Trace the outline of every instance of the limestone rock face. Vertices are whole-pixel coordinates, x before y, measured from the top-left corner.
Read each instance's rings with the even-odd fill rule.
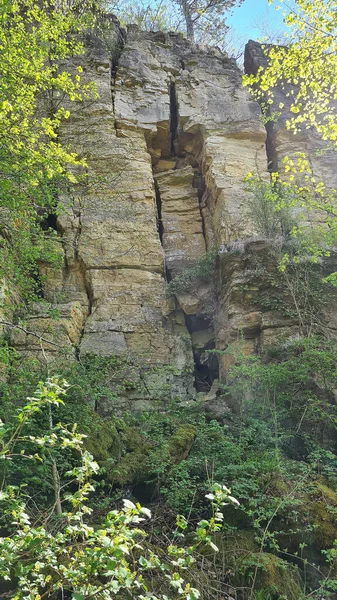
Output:
[[[115,107],[117,135],[129,135],[136,129],[142,129],[151,158],[156,186],[160,223],[159,231],[165,256],[166,271],[170,279],[178,275],[213,248],[254,233],[254,228],[245,214],[249,193],[244,182],[247,172],[258,169],[266,173],[265,130],[259,119],[259,108],[242,86],[240,73],[234,61],[214,51],[203,52],[178,35],[145,33],[133,28],[129,32],[119,63],[115,83]],[[200,387],[212,385],[208,373],[212,373],[211,378],[217,375],[216,359],[206,352],[217,345],[218,332],[214,328],[214,304],[211,310],[204,307],[215,291],[201,282],[195,284],[193,292],[188,290],[177,293],[177,300],[186,317],[186,324],[191,337],[194,359],[200,380]],[[216,282],[211,282],[212,289]]]
[[[199,204],[197,190],[193,186],[194,171],[191,166],[165,172],[155,175],[161,202],[161,216],[163,232],[162,237],[166,266],[173,276],[187,267],[206,252],[206,246],[203,231],[203,224]]]
[[[241,74],[234,61],[214,50],[202,50],[175,33],[145,33],[131,26],[126,35],[112,19],[106,42],[88,34],[86,55],[68,65],[73,70],[81,63],[85,80],[95,82],[99,97],[70,106],[71,115],[59,136],[87,161],[75,174],[79,182],[62,194],[57,222],[57,243],[63,247],[64,266],[58,269],[41,263],[45,299],[59,316],[53,319],[48,311],[33,306],[27,320],[27,329],[36,336],[14,328],[11,341],[20,352],[54,364],[60,359],[73,360],[85,355],[118,356],[134,361],[138,375],[121,400],[130,408],[144,408],[163,398],[194,399],[198,391],[211,394],[212,382],[225,379],[231,360],[230,355],[218,357],[207,351],[240,345],[243,352],[252,353],[271,343],[282,334],[297,335],[297,321],[292,315],[285,317],[280,308],[281,291],[277,288],[270,294],[271,282],[267,275],[275,269],[266,241],[259,238],[249,215],[248,207],[251,195],[244,180],[249,171],[267,177],[266,131],[260,120],[260,108],[241,85]],[[214,257],[211,271],[214,280],[206,274],[194,282],[193,289],[181,287],[174,297],[167,295],[167,283],[193,270],[207,252]],[[295,145],[280,123],[268,139],[275,161]],[[252,44],[250,64],[253,70],[261,58],[258,46]],[[322,164],[323,175],[330,173],[330,158]],[[108,415],[113,409],[103,403],[98,409]]]
[[[50,365],[54,368],[58,368],[61,365],[70,360],[75,360],[75,350],[78,346],[82,335],[85,319],[85,314],[79,302],[70,302],[66,304],[58,304],[52,317],[48,308],[38,304],[38,303],[31,307],[31,311],[27,318],[27,326],[24,328],[18,328],[14,327],[11,334],[11,341],[14,346],[24,357],[28,358],[35,357],[46,366]]]
[[[241,75],[234,61],[214,51],[204,52],[176,34],[165,34],[159,42],[156,34],[145,33],[133,28],[129,33],[117,70],[115,101],[117,128],[132,130],[136,127],[143,129],[147,143],[155,168],[157,164],[162,171],[162,160],[173,156],[182,157],[196,170],[201,170],[204,181],[204,199],[200,198],[202,207],[209,217],[208,229],[212,229],[218,244],[237,238],[245,232],[251,233],[251,225],[242,219],[242,209],[246,192],[244,181],[247,172],[259,169],[263,174],[266,170],[265,130],[259,119],[260,109],[241,85]]]

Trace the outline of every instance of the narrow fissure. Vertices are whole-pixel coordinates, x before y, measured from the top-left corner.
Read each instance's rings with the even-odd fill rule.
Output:
[[[265,123],[265,127],[267,135],[266,138],[266,146],[267,166],[267,170],[271,173],[278,171],[278,160],[276,152],[274,146],[274,135],[275,137],[274,128],[274,123]],[[262,113],[262,108],[261,111]]]
[[[81,206],[79,207],[78,216],[78,226],[76,227],[74,239],[73,243],[74,253],[74,258],[77,262],[79,259],[79,242],[82,231],[82,219]]]
[[[176,86],[174,81],[171,81],[170,86],[169,92],[170,98],[170,153],[173,158],[176,154],[175,147],[175,143],[177,139],[178,135],[178,129],[179,117],[178,104],[176,90]]]
[[[275,127],[273,121],[265,122],[265,118],[266,116],[264,111],[266,106],[265,97],[258,101],[261,112],[264,118],[263,120],[266,131],[266,146],[267,166],[267,170],[271,173],[278,171],[278,159],[274,144],[275,142]],[[249,42],[246,46],[244,60],[244,72],[248,75],[256,75],[259,68],[267,66],[267,58],[264,54],[261,45],[257,42]],[[268,106],[267,112],[267,116],[271,116],[271,110]]]
[[[194,385],[196,392],[209,393],[213,383],[219,376],[219,370],[217,356],[211,352],[215,347],[214,330],[212,316],[202,310],[192,315],[183,311],[186,328],[190,334],[194,365]],[[190,185],[196,192],[200,213],[203,237],[207,248],[206,226],[202,210],[206,189],[205,180],[199,163],[195,156],[184,151],[182,143],[179,151],[179,108],[175,81],[172,80],[169,86],[169,93],[170,111],[168,128],[170,157],[161,150],[161,159],[176,159],[175,167],[168,167],[168,171],[173,173],[188,166],[192,168]],[[157,217],[157,229],[161,245],[163,246],[163,240],[165,224],[163,217],[163,200],[161,196],[160,185],[154,171],[153,175]],[[165,271],[166,281],[170,282],[173,278],[172,271],[165,262]],[[154,153],[155,159],[154,167],[158,162],[158,155]],[[151,147],[152,152],[157,148]]]
[[[114,121],[114,126],[116,132],[118,128],[117,125],[116,116],[115,105],[116,87],[117,67],[117,63],[115,66],[113,62],[112,61],[111,72],[111,89],[112,109]]]
[[[201,170],[196,171],[193,178],[192,187],[196,189],[198,198],[200,212],[202,225],[202,231],[205,242],[206,250],[207,248],[207,238],[206,231],[205,222],[202,210],[202,203],[206,189],[205,180],[202,173]],[[198,169],[200,166],[198,164]]]
[[[84,281],[85,289],[88,300],[88,315],[89,317],[92,313],[93,301],[93,294],[91,286],[89,284],[84,275]]]
[[[160,192],[158,184],[156,178],[154,178],[155,196],[156,200],[157,214],[157,229],[160,241],[162,246],[163,246],[163,235],[164,231],[162,219],[162,206]]]
[[[77,258],[79,265],[80,263],[81,272],[83,279],[83,284],[86,294],[88,301],[88,314],[85,320],[79,336],[79,340],[77,345],[75,348],[75,356],[76,360],[80,362],[80,350],[81,344],[85,331],[85,327],[87,318],[92,314],[93,302],[93,291],[90,282],[86,276],[86,268],[83,259]]]
[[[126,41],[126,35],[120,31],[120,37],[116,46],[112,49],[110,57],[111,61],[111,71],[110,75],[111,79],[111,92],[112,108],[114,120],[114,126],[116,132],[118,129],[116,118],[115,102],[116,90],[116,84],[117,74],[119,63],[120,58]]]
[[[82,232],[83,222],[82,224],[83,209],[82,204],[80,199],[78,199],[78,209],[73,208],[74,218],[77,219],[77,225],[75,228],[75,233],[73,243],[74,261],[78,264],[84,289],[88,300],[88,313],[87,318],[92,314],[92,290],[86,275],[86,266],[84,261],[80,254],[79,249],[80,239]],[[78,344],[75,348],[75,359],[80,362],[80,349],[85,330],[86,318],[80,332]]]

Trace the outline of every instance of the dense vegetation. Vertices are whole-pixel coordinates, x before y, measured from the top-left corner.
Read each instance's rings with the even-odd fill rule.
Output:
[[[337,509],[335,430],[337,419],[334,391],[336,387],[335,343],[315,336],[281,344],[262,357],[239,357],[231,372],[231,380],[223,390],[218,402],[236,405],[236,411],[223,411],[222,419],[215,419],[197,403],[189,407],[182,407],[178,399],[162,412],[101,418],[93,409],[94,399],[102,396],[116,402],[118,396],[103,380],[109,381],[118,367],[116,360],[90,357],[86,363],[76,365],[64,372],[68,385],[63,404],[54,396],[60,397],[59,383],[37,385],[39,375],[12,354],[6,383],[1,385],[4,451],[9,444],[16,449],[3,474],[4,508],[1,526],[6,535],[17,535],[19,518],[12,504],[25,503],[25,519],[44,529],[43,535],[69,535],[69,526],[83,508],[83,492],[88,499],[88,516],[81,517],[76,535],[83,537],[83,520],[88,519],[88,525],[104,522],[106,514],[111,515],[109,527],[116,527],[117,508],[125,497],[133,516],[139,515],[138,501],[152,507],[153,521],[146,526],[147,538],[146,549],[168,561],[165,540],[173,535],[177,512],[190,522],[193,530],[200,519],[207,529],[208,502],[205,497],[216,482],[226,482],[241,505],[234,509],[229,505],[223,508],[224,524],[211,540],[220,548],[214,556],[199,539],[193,551],[196,565],[190,567],[187,580],[206,597],[225,597],[235,590],[238,598],[325,598],[337,587],[334,575],[334,542],[337,535],[336,507]],[[87,563],[80,577],[74,579],[64,571],[63,586],[89,597],[93,592],[83,593],[83,572],[93,585]],[[157,562],[147,566],[151,571],[152,591],[156,596],[162,584]],[[21,415],[29,413],[13,443],[18,407]],[[63,517],[58,517],[53,510],[61,492]],[[78,450],[87,462],[84,473],[78,468]],[[47,576],[51,567],[40,560],[40,576]],[[88,452],[93,454],[102,469],[92,468]],[[15,545],[16,574],[18,557],[25,547]],[[48,409],[35,410],[41,396]],[[98,538],[93,541],[100,548],[102,532],[94,530]],[[95,560],[108,560],[102,548]],[[56,593],[55,572],[49,597]],[[27,392],[31,395],[28,407],[22,410]],[[77,430],[85,434],[82,451]],[[184,552],[190,553],[190,539],[187,535]],[[123,535],[131,535],[128,543],[134,544],[134,534],[123,531]],[[55,465],[58,471],[55,489]],[[64,498],[64,485],[69,492]],[[61,540],[69,547],[70,540]],[[59,422],[68,424],[60,429]]]
[[[82,54],[84,48],[79,36],[82,31],[96,20],[91,11],[91,2],[58,3],[57,9],[49,2],[36,3],[32,1],[3,1],[0,8],[0,55],[1,65],[0,98],[0,155],[1,165],[0,182],[1,204],[1,249],[0,276],[2,280],[14,279],[24,301],[39,291],[37,260],[41,258],[55,262],[58,258],[58,248],[46,241],[46,227],[40,227],[48,212],[55,212],[59,189],[69,185],[76,180],[70,170],[83,164],[70,149],[60,144],[58,137],[59,128],[69,116],[69,111],[64,108],[64,100],[74,101],[95,93],[91,85],[81,85],[81,67],[74,76],[68,72],[64,65],[65,58]],[[35,287],[31,282],[35,278]]]

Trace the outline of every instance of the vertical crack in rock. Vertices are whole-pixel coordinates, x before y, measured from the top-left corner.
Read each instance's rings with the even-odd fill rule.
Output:
[[[83,259],[79,253],[79,247],[82,230],[83,207],[80,197],[78,200],[78,209],[75,211],[73,206],[74,219],[78,220],[77,221],[77,225],[75,227],[75,233],[73,241],[74,262],[78,264],[84,283],[84,287],[88,301],[88,317],[92,311],[92,290],[91,290],[86,277],[86,267],[85,263]],[[69,272],[69,265],[68,270]]]
[[[202,231],[205,243],[206,249],[208,249],[206,227],[203,210],[203,204],[205,196],[206,188],[205,180],[201,171],[200,165],[199,165],[195,172],[192,183],[192,187],[196,189],[198,198],[200,212],[202,225]]]
[[[157,202],[160,198],[160,216],[162,223],[161,239],[165,255],[167,281],[181,277],[207,253],[209,237],[206,232],[207,226],[204,214],[208,192],[200,164],[194,153],[184,151],[182,141],[179,134],[179,115],[175,84],[170,85],[170,120],[171,160],[163,163],[163,170],[159,167],[154,175],[157,192]],[[215,339],[213,321],[213,308],[209,308],[209,298],[213,294],[208,283],[200,277],[187,289],[176,294],[178,305],[183,312],[186,328],[190,335],[194,362],[194,386],[197,392],[209,393],[215,379],[219,377],[218,361],[216,355],[207,351],[215,349]],[[195,146],[194,140],[190,140],[191,146]]]
[[[275,148],[275,135],[274,126],[272,122],[270,122],[265,124],[266,132],[267,133],[266,140],[266,144],[267,166],[269,173],[278,172],[278,159],[277,154]],[[262,107],[261,110],[262,113]]]
[[[178,131],[179,115],[177,95],[175,82],[172,80],[170,84],[169,92],[170,98],[170,149],[171,155],[173,158],[176,154],[175,149],[175,143],[177,139],[178,135]]]
[[[117,64],[115,64],[112,60],[111,65],[111,89],[112,109],[114,119],[114,123],[115,131],[117,131],[117,125],[115,107],[116,82],[117,72]]]
[[[80,238],[82,231],[82,210],[81,201],[79,198],[78,209],[77,214],[74,213],[74,217],[77,218],[77,225],[75,229],[75,234],[73,242],[74,255],[74,259],[75,261],[79,261],[79,244]]]
[[[246,44],[244,58],[244,70],[247,75],[256,75],[259,69],[267,66],[268,60],[260,43],[251,40]],[[274,120],[266,121],[264,120],[264,124],[266,131],[266,144],[267,166],[269,173],[278,172],[279,164],[278,155],[275,146],[276,137],[277,133]],[[263,109],[266,105],[265,98],[258,101],[260,106],[261,112],[263,115]],[[267,103],[267,116],[271,116],[271,109]]]
[[[93,309],[93,292],[92,288],[91,283],[86,275],[85,266],[84,268],[83,276],[84,278],[84,284],[85,290],[88,300],[88,315],[89,317],[92,313]]]
[[[213,382],[219,378],[219,368],[217,354],[212,354],[208,351],[215,349],[215,336],[213,320],[213,315],[214,307],[209,308],[207,305],[213,293],[213,282],[206,284],[206,289],[200,295],[202,299],[200,308],[193,314],[189,314],[185,313],[185,321],[187,328],[191,335],[194,359],[195,371],[195,387],[196,391],[205,393],[209,392],[212,386]],[[207,224],[205,220],[205,210],[207,207],[207,199],[210,192],[207,189],[205,179],[202,170],[202,166],[196,153],[192,153],[188,155],[188,161],[191,165],[194,172],[191,183],[193,189],[195,189],[197,194],[203,238],[206,252],[210,250],[209,243],[209,236],[207,233]],[[176,144],[179,146],[179,136]],[[201,281],[197,286],[203,286]]]
[[[85,328],[88,317],[92,314],[93,302],[93,292],[91,284],[89,279],[86,275],[86,267],[83,260],[80,257],[78,260],[82,274],[84,287],[85,291],[88,301],[88,314],[84,320],[83,325],[79,333],[79,337],[78,342],[75,347],[75,359],[80,362],[81,343],[85,333]]]
[[[83,226],[83,217],[84,215],[83,200],[86,196],[88,191],[88,181],[86,176],[84,183],[84,188],[73,202],[72,210],[73,214],[72,224],[73,234],[73,239],[69,241],[72,246],[73,256],[70,256],[70,262],[67,258],[67,252],[65,252],[65,281],[69,276],[70,278],[76,274],[78,284],[85,294],[87,301],[84,319],[82,326],[78,334],[78,341],[74,346],[74,353],[76,361],[80,361],[80,348],[85,329],[86,321],[92,312],[92,300],[93,294],[89,280],[87,276],[87,271],[85,261],[80,254],[80,244]],[[88,175],[88,169],[85,174]]]
[[[111,65],[111,75],[110,73],[111,81],[111,91],[112,109],[113,113],[115,130],[117,131],[118,128],[117,125],[115,106],[116,84],[117,74],[120,58],[123,51],[124,46],[126,42],[126,35],[124,30],[119,30],[119,37],[116,43],[116,40],[110,49],[111,55],[110,54]]]
[[[164,230],[162,218],[162,206],[160,192],[159,188],[158,183],[155,177],[154,178],[155,196],[156,200],[157,214],[157,228],[161,246],[163,246],[163,236]]]

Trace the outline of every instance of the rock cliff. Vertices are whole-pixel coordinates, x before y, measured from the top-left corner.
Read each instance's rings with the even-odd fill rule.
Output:
[[[225,378],[229,357],[207,352],[213,349],[224,350],[231,344],[240,343],[245,352],[253,352],[282,334],[292,335],[298,331],[296,319],[282,315],[275,307],[260,308],[258,301],[271,286],[255,265],[263,263],[265,272],[274,268],[268,250],[270,243],[257,232],[248,210],[251,193],[244,181],[248,171],[268,179],[268,170],[286,153],[311,148],[308,136],[294,141],[281,122],[267,132],[260,118],[260,108],[241,85],[241,73],[234,61],[215,49],[202,50],[174,33],[145,33],[131,26],[126,34],[112,18],[106,40],[88,34],[86,57],[78,59],[83,68],[85,80],[95,82],[99,98],[78,104],[60,135],[80,156],[87,158],[87,168],[79,172],[81,182],[73,189],[64,191],[59,199],[63,207],[57,217],[49,216],[62,244],[65,264],[58,269],[41,263],[45,299],[60,313],[56,320],[40,307],[33,308],[27,318],[28,330],[38,335],[33,336],[16,329],[11,340],[19,351],[54,366],[64,359],[76,360],[89,354],[131,356],[137,363],[144,387],[141,393],[131,386],[125,398],[132,407],[142,407],[144,395],[153,400],[168,396],[188,400],[201,391],[208,394],[214,381]],[[190,268],[207,253],[214,256],[214,276],[201,278],[191,290],[167,294],[167,283]],[[246,67],[254,71],[261,60],[260,47],[252,42],[247,48]],[[322,177],[330,177],[335,170],[331,156],[320,162]]]

